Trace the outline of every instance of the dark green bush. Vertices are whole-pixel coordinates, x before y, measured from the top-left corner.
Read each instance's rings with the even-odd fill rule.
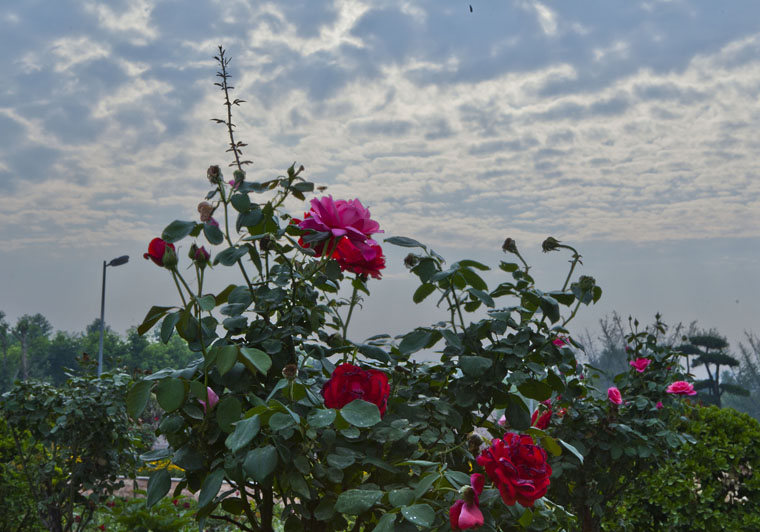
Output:
[[[711,406],[692,408],[683,420],[684,429],[696,439],[696,444],[685,444],[666,465],[648,474],[629,479],[630,487],[604,523],[604,530],[658,531],[665,530],[673,532],[714,531],[760,531],[760,423],[746,414]]]

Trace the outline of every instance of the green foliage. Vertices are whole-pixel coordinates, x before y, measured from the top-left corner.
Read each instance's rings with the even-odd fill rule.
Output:
[[[18,459],[16,443],[4,419],[0,418],[0,498],[4,512],[0,512],[0,530],[13,530],[42,531],[46,529],[38,522],[36,505]],[[27,434],[21,434],[20,438],[24,443],[28,442]]]
[[[748,416],[729,409],[722,409],[712,406],[689,409],[679,423],[679,428],[691,434],[696,441],[681,447],[664,464],[645,475],[630,475],[625,478],[630,487],[605,521],[605,530],[667,530],[675,532],[741,530],[760,530],[760,449],[757,444],[760,439],[760,423]]]
[[[0,399],[3,418],[13,439],[16,454],[12,462],[14,468],[22,472],[28,492],[39,510],[37,517],[51,530],[77,529],[89,520],[95,506],[123,484],[118,475],[134,472],[135,446],[138,442],[131,435],[131,424],[125,412],[124,397],[129,380],[128,376],[104,374],[103,378],[73,377],[61,389],[38,381],[18,383]],[[75,521],[75,511],[81,520]]]

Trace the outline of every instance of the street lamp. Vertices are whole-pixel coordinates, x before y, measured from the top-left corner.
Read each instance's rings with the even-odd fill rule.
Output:
[[[105,297],[106,275],[106,266],[119,266],[128,262],[129,256],[125,255],[113,259],[109,262],[103,261],[103,268],[102,285],[101,304],[100,327],[100,332],[98,356],[97,376],[100,377],[102,373],[103,363],[103,352],[104,330],[104,307]]]

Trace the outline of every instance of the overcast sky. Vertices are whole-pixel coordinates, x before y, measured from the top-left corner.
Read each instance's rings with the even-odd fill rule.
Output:
[[[590,327],[612,310],[647,321],[659,310],[667,323],[698,321],[699,326],[718,328],[735,345],[746,329],[760,334],[760,186],[758,163],[760,112],[760,5],[755,1],[659,1],[537,2],[525,0],[474,0],[470,2],[441,0],[227,1],[129,0],[101,2],[90,0],[5,0],[0,7],[1,66],[0,107],[0,307],[13,322],[20,314],[42,312],[58,330],[80,331],[99,314],[102,260],[129,253],[129,264],[108,270],[106,321],[120,333],[141,321],[149,306],[176,303],[169,277],[142,257],[149,241],[174,219],[196,219],[196,206],[207,190],[206,166],[227,163],[224,129],[208,120],[224,112],[214,81],[216,45],[223,44],[230,54],[235,96],[246,100],[234,121],[253,161],[249,180],[264,180],[282,173],[294,160],[306,167],[306,177],[326,187],[335,198],[361,198],[388,235],[406,235],[428,243],[452,260],[470,256],[497,266],[505,236],[512,237],[536,270],[540,288],[560,288],[567,256],[540,253],[540,243],[548,234],[577,247],[585,257],[582,273],[595,276],[605,292],[601,303],[580,316],[576,328]],[[430,305],[414,309],[409,278],[401,263],[405,250],[387,250],[389,267],[353,332],[359,338],[377,332],[399,333],[443,317]]]

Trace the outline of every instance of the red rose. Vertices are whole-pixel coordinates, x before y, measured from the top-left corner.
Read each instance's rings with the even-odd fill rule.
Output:
[[[546,411],[539,417],[539,411],[537,408],[533,413],[531,419],[531,425],[541,430],[545,430],[549,425],[551,420],[552,414],[552,409],[550,408]]]
[[[369,275],[377,279],[381,278],[380,270],[385,268],[385,258],[382,254],[382,250],[380,246],[374,243],[369,243],[369,247],[374,253],[371,259],[367,259],[367,253],[364,253],[354,245],[350,239],[346,238],[342,238],[339,242],[333,256],[338,262],[342,271],[349,271],[361,275]]]
[[[385,413],[390,392],[390,387],[387,376],[381,371],[371,369],[365,370],[351,364],[345,363],[337,366],[332,375],[321,391],[326,407],[338,409],[357,399],[361,399],[377,406],[382,417]]]
[[[523,506],[532,507],[535,500],[544,496],[550,484],[550,477],[553,469],[547,462],[547,455],[546,451],[535,445],[531,436],[512,433],[506,433],[502,439],[495,439],[490,447],[484,450],[477,459],[477,463],[484,468],[495,486],[499,489],[503,502],[510,506],[518,502]]]
[[[160,238],[155,238],[150,242],[148,252],[144,254],[144,258],[152,260],[156,264],[161,267],[171,267],[176,265],[176,257],[174,245],[166,242]]]

